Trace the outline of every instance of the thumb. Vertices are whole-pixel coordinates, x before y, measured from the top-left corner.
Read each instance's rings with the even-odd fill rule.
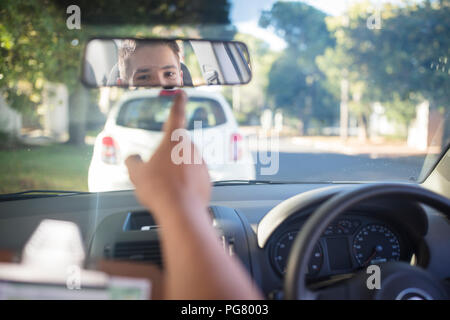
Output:
[[[173,131],[177,129],[184,128],[185,120],[185,107],[187,100],[187,96],[185,92],[181,90],[179,90],[175,97],[170,113],[169,117],[164,126],[166,134],[170,137]]]

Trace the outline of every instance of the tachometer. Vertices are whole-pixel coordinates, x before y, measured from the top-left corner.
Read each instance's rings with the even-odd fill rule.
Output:
[[[292,245],[297,235],[298,231],[290,231],[281,236],[275,244],[273,251],[273,261],[275,266],[277,270],[280,274],[284,274],[286,272],[287,262]],[[316,244],[313,252],[309,262],[309,273],[310,277],[319,273],[322,266],[323,260],[323,256],[322,249],[320,244]]]
[[[378,264],[390,261],[397,261],[400,257],[400,245],[397,237],[392,230],[385,226],[380,224],[369,224],[371,225],[364,226],[356,235],[353,242],[353,250],[355,257],[359,264],[363,267],[373,264]]]

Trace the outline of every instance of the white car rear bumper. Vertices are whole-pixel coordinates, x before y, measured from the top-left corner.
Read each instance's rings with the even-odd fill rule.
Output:
[[[124,190],[134,189],[134,187],[129,179],[128,171],[124,165],[113,165],[100,162],[92,162],[89,169],[88,182],[89,192],[98,192]],[[255,166],[250,163],[236,163],[217,166],[209,169],[211,181],[230,180],[250,180],[255,179]]]

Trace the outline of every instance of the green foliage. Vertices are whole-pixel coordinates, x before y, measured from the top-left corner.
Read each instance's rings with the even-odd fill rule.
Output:
[[[117,0],[99,1],[82,1],[62,0],[58,1],[42,0],[2,0],[0,8],[0,85],[7,97],[8,102],[18,110],[34,110],[41,99],[41,92],[44,81],[59,82],[67,85],[71,93],[75,91],[79,82],[80,67],[84,44],[88,38],[101,35],[120,36],[136,36],[140,37],[151,36],[195,36],[204,35],[233,38],[236,29],[224,26],[229,23],[229,4],[227,0],[211,1],[204,0],[195,2],[182,0],[160,1],[130,1],[126,3]],[[69,30],[66,25],[67,14],[65,8],[75,3],[81,8],[81,30]],[[206,26],[199,25],[211,22],[225,25]],[[179,24],[195,23],[195,25],[180,27]],[[77,40],[79,44],[73,45],[73,40]],[[156,25],[162,23],[167,25],[163,27]]]
[[[68,6],[75,4],[81,8],[83,24],[92,25],[104,26],[117,25],[181,25],[216,24],[226,25],[230,23],[229,16],[230,5],[228,0],[198,0],[194,1],[184,0],[128,0],[124,2],[123,0],[58,0],[55,4],[59,10],[64,12]]]
[[[68,30],[66,26],[66,12],[58,12],[52,2],[44,0],[4,0],[0,8],[0,15],[2,19],[0,23],[0,85],[10,105],[21,111],[34,110],[41,99],[41,91],[43,87],[44,80],[65,83],[70,88],[74,87],[78,81],[78,72],[82,50],[80,46],[72,46],[71,41],[75,38],[82,42],[84,33],[78,30],[74,31]]]
[[[308,65],[296,56],[295,52],[287,50],[281,56],[272,66],[269,75],[268,95],[273,97],[276,106],[282,108],[292,116],[301,117],[303,121],[308,121],[310,117],[319,118],[327,123],[331,123],[336,114],[338,102],[327,89],[325,85],[325,78],[323,74],[317,70],[315,66]]]
[[[300,117],[308,128],[309,118],[315,118],[325,123],[331,123],[336,115],[338,101],[328,90],[325,83],[325,75],[318,67],[315,61],[315,57],[322,54],[327,47],[334,45],[334,41],[326,27],[325,20],[325,14],[309,5],[297,2],[278,2],[273,5],[272,10],[263,12],[259,22],[261,26],[266,28],[271,27],[279,36],[283,37],[288,46],[272,65],[269,73],[268,96],[272,98],[276,107],[281,108],[292,116]]]
[[[309,5],[299,2],[276,2],[270,11],[263,11],[259,21],[260,26],[265,28],[272,27],[277,35],[281,37],[287,42],[289,49],[301,54],[302,58],[309,62],[313,61],[316,55],[322,53],[326,47],[333,45],[333,39],[331,38],[324,20],[326,16],[323,12]]]
[[[125,2],[116,0],[98,1],[83,0],[79,1],[65,0],[56,1],[46,0],[2,0],[0,4],[0,91],[10,105],[24,114],[37,114],[37,107],[42,101],[42,90],[46,81],[66,84],[69,90],[69,127],[70,141],[78,141],[84,144],[84,131],[87,106],[82,102],[74,104],[83,91],[80,87],[80,68],[84,45],[88,38],[96,36],[149,37],[147,36],[166,37],[182,36],[195,37],[203,36],[210,37],[233,38],[236,30],[228,25],[229,4],[227,0],[220,0],[212,2],[208,0],[194,1],[179,0],[161,1],[129,1]],[[69,16],[66,11],[67,7],[74,4],[81,8],[81,29],[68,30],[66,21]],[[214,21],[214,26],[202,25]],[[96,96],[96,92],[92,90],[89,95]],[[189,23],[193,25],[180,26]]]
[[[411,99],[401,99],[399,94],[395,94],[392,100],[385,103],[387,117],[393,120],[394,122],[405,125],[406,127],[410,127],[409,126],[416,115],[416,106],[423,98],[419,100],[419,97],[411,96]]]
[[[427,99],[438,105],[448,104],[450,89],[449,69],[446,61],[450,51],[450,9],[448,1],[443,1],[442,4],[436,3],[433,7],[426,3],[403,7],[385,8],[385,14],[390,16],[383,20],[383,28],[378,32],[363,32],[361,26],[351,30],[349,36],[358,41],[363,40],[368,43],[368,49],[354,47],[349,50],[349,54],[359,67],[365,65],[368,74],[376,86],[380,88],[383,93],[382,98],[392,100],[396,94],[403,100],[409,99],[411,93],[420,93]]]
[[[381,30],[372,30],[367,28],[366,21],[371,13],[367,3],[353,6],[348,14],[350,21],[339,25],[336,20],[328,24],[337,37],[337,48],[345,57],[345,61],[341,59],[338,67],[347,69],[354,75],[355,80],[364,81],[366,85],[371,87],[369,99],[384,102],[403,101],[410,100],[412,96],[420,94],[437,106],[448,105],[450,90],[450,84],[448,62],[450,43],[450,10],[449,1],[434,2],[432,6],[428,2],[396,6],[385,4],[381,11]]]
[[[80,1],[62,0],[57,2],[48,0],[2,0],[0,6],[0,87],[9,104],[24,114],[36,114],[37,105],[41,102],[41,92],[45,81],[60,82],[68,85],[70,93],[76,92],[83,45],[88,37],[101,35],[120,36],[181,36],[245,40],[251,50],[254,77],[251,83],[238,89],[240,96],[240,113],[256,113],[266,107],[279,108],[307,123],[312,119],[317,123],[332,124],[337,118],[341,93],[341,80],[345,78],[349,83],[349,105],[352,113],[359,118],[368,118],[372,111],[370,106],[377,100],[387,107],[387,116],[408,126],[415,112],[414,106],[421,99],[428,99],[433,107],[447,111],[450,92],[449,66],[450,0],[414,2],[405,1],[399,4],[384,4],[381,9],[381,30],[367,28],[367,19],[374,12],[370,1],[353,4],[344,17],[327,17],[323,12],[301,2],[276,2],[269,11],[263,11],[259,22],[260,26],[271,29],[286,41],[287,49],[282,53],[273,53],[265,42],[249,35],[236,33],[236,29],[229,24],[229,0],[211,1],[207,0],[193,1],[182,0],[132,1],[127,4],[120,0]],[[66,26],[66,8],[73,3],[81,7],[82,30],[68,30]],[[228,99],[232,100],[232,89],[226,87],[223,92]],[[78,39],[79,45],[71,45],[74,39]]]
[[[345,78],[349,81],[350,109],[356,115],[366,117],[370,116],[372,103],[377,101],[386,106],[387,116],[396,122],[408,126],[415,115],[415,107],[420,100],[428,99],[434,107],[448,107],[450,84],[448,62],[450,43],[450,9],[448,0],[438,2],[406,3],[400,5],[384,4],[380,11],[381,15],[381,29],[368,29],[366,20],[374,13],[372,5],[367,1],[354,4],[343,17],[327,17],[327,26],[336,39],[336,46],[326,49],[324,54],[316,58],[318,66],[327,76],[327,86],[335,97],[339,97],[341,80]]]

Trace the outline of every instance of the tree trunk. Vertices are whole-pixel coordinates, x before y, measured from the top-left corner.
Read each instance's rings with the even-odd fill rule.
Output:
[[[69,98],[69,139],[67,142],[68,144],[79,145],[85,145],[86,125],[86,120],[87,112],[89,105],[89,92],[83,85],[79,84],[75,89],[70,91]]]
[[[363,130],[361,132],[360,139],[364,141],[368,140],[370,137],[370,133],[369,122],[367,116],[363,114],[360,114],[359,117],[359,123]]]
[[[349,89],[349,83],[347,78],[346,77],[347,72],[348,71],[344,70],[344,76],[341,81],[341,85],[340,88],[341,92],[340,107],[340,138],[345,141],[347,140],[348,136],[348,115],[349,111],[348,111]]]

